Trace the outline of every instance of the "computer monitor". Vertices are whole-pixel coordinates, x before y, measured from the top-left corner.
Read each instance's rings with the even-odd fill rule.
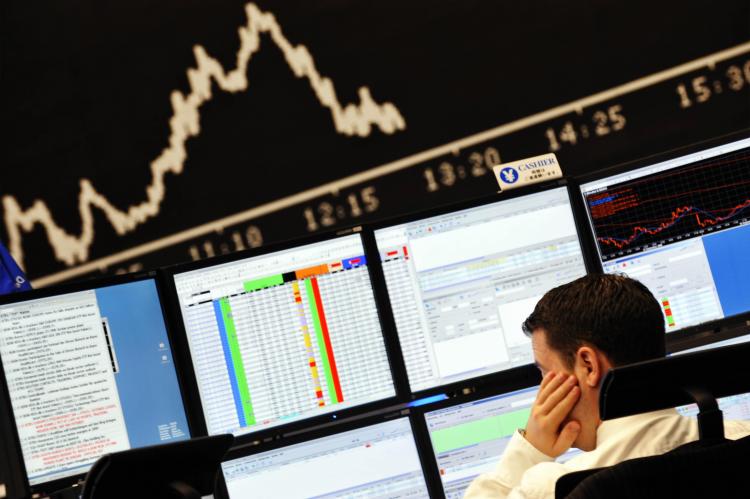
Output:
[[[31,495],[23,458],[14,417],[12,411],[3,369],[0,355],[0,499],[25,499]]]
[[[34,491],[47,491],[75,483],[102,454],[133,448],[189,438],[190,434],[159,293],[154,273],[92,281],[75,285],[10,295],[0,298],[0,353],[29,482]]]
[[[263,498],[353,497],[362,498],[430,498],[426,479],[409,416],[383,421],[382,417],[376,422],[357,422],[346,429],[330,428],[313,437],[307,436],[260,446],[248,455],[238,457],[236,453],[222,463],[224,485],[228,499]]]
[[[718,405],[723,414],[724,421],[735,420],[750,421],[750,393],[744,393],[717,399]],[[698,411],[697,403],[678,407],[677,411],[684,416],[697,417]]]
[[[431,444],[432,458],[441,480],[444,494],[447,499],[457,499],[462,498],[466,490],[474,479],[480,474],[492,471],[497,465],[513,434],[520,428],[524,429],[539,387],[533,387],[481,398],[459,398],[438,404],[436,409],[424,408],[423,416]],[[564,462],[580,452],[576,449],[572,449],[558,458],[558,462]]]
[[[722,410],[724,420],[739,420],[750,421],[750,393],[745,393],[724,397],[717,400],[720,410]],[[740,344],[750,341],[750,335],[745,335],[707,344],[676,352],[672,355],[676,355]],[[698,408],[696,404],[677,407],[678,412],[686,416],[696,417],[698,413]]]
[[[714,145],[691,148],[689,152],[670,153],[663,159],[647,160],[617,168],[580,184],[602,269],[608,273],[621,272],[639,280],[651,290],[661,305],[667,332],[703,327],[706,323],[750,312],[750,294],[746,291],[750,278],[750,260],[746,257],[750,243],[750,138],[744,138],[726,139]]]
[[[239,436],[263,430],[287,431],[295,424],[313,424],[312,418],[334,419],[340,411],[363,407],[381,401],[394,401],[397,394],[360,232],[339,236],[324,236],[193,263],[168,270],[191,360],[193,388],[198,395],[197,409],[209,435],[229,433]]]
[[[412,392],[459,387],[460,382],[533,362],[530,339],[522,332],[521,325],[546,291],[584,275],[586,270],[569,191],[564,183],[555,183],[495,196],[463,205],[407,217],[375,226],[374,232],[390,303]]]
[[[687,336],[682,342],[672,342],[670,351],[667,353],[671,355],[678,355],[703,350],[722,347],[725,346],[736,345],[750,341],[750,334],[746,334],[725,338],[720,334],[704,334],[700,335],[693,335]]]

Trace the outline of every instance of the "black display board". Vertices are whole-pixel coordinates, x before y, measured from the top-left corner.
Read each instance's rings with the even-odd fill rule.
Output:
[[[750,4],[743,0],[723,2],[535,2],[422,1],[377,3],[219,0],[211,2],[79,1],[48,3],[12,1],[2,4],[2,116],[5,126],[0,190],[4,240],[38,286],[98,273],[134,270],[204,257],[482,195],[495,190],[489,166],[554,150],[567,174],[575,175],[729,132],[750,124]]]

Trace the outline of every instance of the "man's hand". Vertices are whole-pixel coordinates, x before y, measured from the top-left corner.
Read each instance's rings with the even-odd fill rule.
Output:
[[[533,446],[546,455],[556,458],[568,450],[576,439],[581,429],[580,423],[576,421],[570,421],[561,427],[562,423],[569,415],[581,395],[575,376],[562,373],[549,372],[542,381],[536,400],[533,405],[526,429],[525,437]]]

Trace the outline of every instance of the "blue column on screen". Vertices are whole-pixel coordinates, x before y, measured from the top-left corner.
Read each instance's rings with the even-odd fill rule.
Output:
[[[225,359],[225,363],[229,377],[236,410],[239,421],[240,427],[246,426],[245,418],[240,397],[239,388],[234,370],[234,365],[232,360],[231,353],[227,338],[227,334],[223,318],[220,301],[214,299],[213,305],[221,340],[222,347]]]

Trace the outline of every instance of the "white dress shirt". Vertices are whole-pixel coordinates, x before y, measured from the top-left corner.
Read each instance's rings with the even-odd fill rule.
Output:
[[[514,433],[495,470],[477,477],[466,491],[465,499],[491,498],[540,499],[554,498],[555,483],[559,477],[571,472],[613,465],[628,459],[657,455],[667,452],[685,443],[697,440],[699,436],[696,419],[680,416],[674,408],[601,422],[597,432],[597,445],[595,450],[577,455],[564,463],[558,463],[552,458],[539,451],[518,432]],[[736,439],[750,435],[750,422],[740,421],[724,421],[726,439]]]

